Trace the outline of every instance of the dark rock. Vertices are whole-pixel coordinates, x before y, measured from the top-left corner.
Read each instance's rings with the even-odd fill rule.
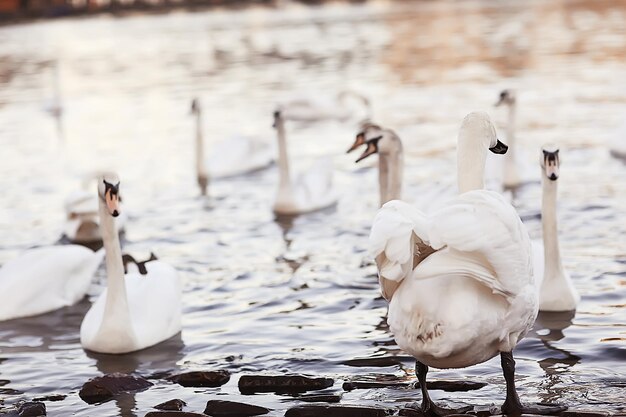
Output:
[[[46,408],[44,403],[40,402],[26,402],[19,405],[17,410],[19,417],[31,417],[46,416]]]
[[[134,376],[120,373],[113,373],[93,378],[85,383],[79,392],[80,398],[87,403],[91,404],[108,401],[118,394],[124,392],[135,392],[145,390],[154,384],[141,377]]]
[[[413,408],[404,408],[399,411],[399,416],[412,417],[426,417],[425,415],[421,410]]]
[[[174,399],[167,401],[154,406],[154,408],[161,410],[176,411],[181,411],[186,404],[185,402],[179,399]]]
[[[561,413],[560,416],[563,417],[608,417],[611,413],[607,411],[603,411],[595,410],[594,411],[588,410],[569,410]]]
[[[441,390],[449,392],[467,391],[476,390],[480,389],[484,387],[489,384],[483,382],[469,381],[427,381],[427,388],[430,390]],[[420,388],[419,383],[415,382],[415,388]]]
[[[242,394],[250,394],[258,392],[295,393],[322,389],[330,387],[334,384],[334,380],[330,378],[312,378],[301,375],[288,375],[278,376],[256,375],[244,375],[239,380],[239,389]]]
[[[0,386],[3,386],[8,384],[9,382],[10,384],[10,380],[2,379],[0,379]]]
[[[153,411],[148,413],[143,417],[206,417],[205,414],[196,413],[192,412],[174,411],[159,411],[155,412]]]
[[[235,402],[222,400],[209,400],[203,413],[210,416],[234,416],[243,417],[267,414],[270,410],[266,408],[258,406]]]
[[[389,415],[388,411],[384,409],[369,407],[343,406],[318,406],[308,405],[306,406],[299,406],[291,408],[285,413],[285,417],[357,417],[383,417]]]
[[[230,378],[230,373],[225,370],[220,370],[216,371],[193,371],[172,376],[167,379],[184,387],[218,387],[227,383]]]
[[[0,388],[0,395],[18,395],[22,393],[23,392],[14,389],[8,388]]]
[[[342,362],[343,366],[344,365],[355,367],[386,367],[399,365],[402,363],[398,357],[393,357],[389,356],[387,357],[361,358],[349,360]]]
[[[343,384],[343,389],[346,391],[350,391],[356,389],[370,389],[390,387],[393,388],[410,386],[410,384],[405,382],[395,382],[365,381],[350,381]]]
[[[34,398],[33,401],[52,401],[50,402],[60,401],[64,400],[67,396],[68,395],[60,394],[53,394],[51,395],[39,397]]]
[[[329,394],[322,394],[320,395],[300,395],[293,398],[293,400],[305,402],[317,402],[334,403],[338,403],[342,399],[341,395]]]

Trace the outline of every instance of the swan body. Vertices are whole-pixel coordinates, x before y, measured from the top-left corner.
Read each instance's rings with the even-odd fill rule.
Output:
[[[115,216],[119,215],[117,200],[119,181],[114,174],[104,174],[99,184],[99,203],[100,223],[106,255],[107,279],[107,287],[88,311],[81,325],[80,332],[81,345],[88,350],[103,353],[120,354],[139,350],[152,346],[173,336],[181,331],[181,284],[176,270],[165,262],[155,261],[145,263],[146,275],[132,272],[125,275],[118,235],[115,231]]]
[[[191,112],[196,116],[195,160],[197,181],[202,195],[206,195],[208,184],[210,179],[230,177],[247,174],[270,166],[274,161],[275,151],[269,143],[253,138],[241,136],[236,136],[217,143],[208,158],[205,159],[204,142],[202,131],[202,111],[198,99],[192,99]]]
[[[312,123],[330,120],[345,122],[356,119],[361,120],[367,120],[371,118],[371,104],[368,98],[356,92],[350,90],[346,90],[339,93],[335,98],[323,97],[313,95],[293,97],[282,102],[278,106],[284,109],[283,116],[286,120]]]
[[[71,242],[78,243],[90,243],[102,241],[102,236],[100,232],[98,210],[98,198],[92,193],[84,189],[73,192],[66,198],[65,205],[66,219],[63,228],[63,233]],[[119,234],[124,231],[128,218],[125,212],[122,211],[116,222],[116,229]]]
[[[323,158],[319,159],[307,170],[297,176],[294,182],[291,178],[284,122],[280,111],[275,111],[275,126],[277,130],[279,154],[278,158],[279,172],[279,189],[274,204],[273,209],[276,214],[287,215],[295,215],[320,210],[336,204],[337,200],[337,195],[333,187],[333,168],[332,161]]]
[[[371,230],[370,243],[377,264],[382,295],[389,301],[388,323],[398,346],[416,358],[416,371],[422,392],[422,412],[429,416],[446,414],[429,397],[426,380],[429,365],[439,368],[459,368],[482,363],[500,353],[507,389],[507,398],[502,408],[504,414],[518,415],[536,408],[522,406],[515,390],[513,349],[531,328],[538,314],[538,288],[532,271],[532,250],[529,235],[515,210],[500,194],[482,189],[487,148],[495,153],[505,153],[508,148],[497,139],[495,129],[486,113],[470,113],[463,121],[459,134],[457,148],[457,163],[459,195],[429,216],[407,203],[397,200],[389,201],[378,211]]]
[[[543,147],[542,152],[541,164],[542,168],[542,222],[543,240],[533,240],[533,253],[535,280],[541,283],[539,295],[539,310],[544,311],[569,311],[576,310],[580,297],[569,275],[562,265],[558,236],[556,206],[560,159],[558,148],[550,147]]]
[[[37,315],[75,304],[85,296],[104,254],[102,251],[96,253],[82,246],[76,245],[62,245],[29,249],[18,257],[5,263],[0,270],[0,321]]]

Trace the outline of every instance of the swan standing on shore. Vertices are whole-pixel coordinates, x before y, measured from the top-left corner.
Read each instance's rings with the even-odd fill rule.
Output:
[[[416,358],[416,372],[422,392],[422,410],[428,416],[448,414],[451,410],[440,409],[429,397],[426,381],[429,366],[440,368],[460,368],[482,363],[499,354],[506,382],[506,399],[502,408],[503,413],[513,415],[562,410],[557,407],[523,406],[515,389],[513,349],[533,325],[538,312],[538,292],[532,269],[530,237],[514,208],[497,193],[484,190],[484,168],[488,149],[495,153],[505,153],[508,148],[497,139],[495,129],[487,113],[470,113],[464,119],[458,136],[457,161],[459,195],[432,215],[428,216],[407,203],[395,200],[383,205],[375,218],[370,237],[371,246],[376,257],[382,294],[389,302],[388,323],[399,347]]]
[[[197,181],[202,195],[206,195],[208,184],[210,179],[231,177],[245,174],[268,167],[274,162],[274,148],[268,143],[242,136],[238,136],[216,143],[207,159],[205,161],[204,142],[202,131],[202,111],[199,100],[194,98],[191,104],[191,112],[196,118],[195,155]]]
[[[87,313],[81,325],[80,332],[81,345],[88,350],[103,353],[119,354],[140,350],[162,342],[181,331],[181,284],[176,270],[168,264],[157,260],[144,264],[147,274],[131,273],[124,275],[124,269],[119,238],[116,232],[115,219],[120,213],[118,204],[119,188],[120,182],[115,174],[104,174],[99,179],[98,188],[100,224],[106,255],[107,287],[98,298]]]
[[[333,168],[332,161],[325,159],[318,159],[309,169],[298,176],[296,181],[292,181],[287,146],[285,123],[281,110],[275,110],[274,115],[274,126],[277,132],[278,144],[279,187],[277,196],[274,203],[273,209],[276,214],[283,215],[295,215],[315,211],[332,206],[337,203],[337,196],[333,188]]]
[[[104,254],[104,251],[95,252],[80,245],[60,245],[55,246],[35,248],[26,251],[18,257],[5,263],[0,270],[0,321],[46,313],[57,309],[75,304],[85,296]]]
[[[543,242],[539,241],[533,241],[534,258],[534,271],[537,282],[541,282],[539,301],[539,310],[544,311],[569,311],[576,310],[580,297],[561,261],[558,235],[556,205],[557,201],[557,190],[560,164],[559,157],[559,148],[552,146],[542,147],[541,161],[542,179],[542,209],[541,213],[542,223]]]
[[[356,135],[356,141],[347,152],[351,152],[361,146],[366,144],[366,149],[356,161],[356,163],[375,153],[379,154],[378,166],[379,168],[379,180],[380,202],[381,207],[387,202],[392,200],[401,199],[402,190],[403,168],[403,149],[401,140],[393,130],[386,129],[374,124],[368,123],[363,125],[361,132]]]

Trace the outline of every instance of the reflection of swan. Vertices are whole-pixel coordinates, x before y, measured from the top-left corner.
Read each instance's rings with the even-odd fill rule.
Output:
[[[354,91],[346,90],[339,93],[334,99],[313,95],[293,97],[279,104],[279,107],[284,109],[284,115],[285,120],[305,122],[318,122],[326,120],[334,120],[345,122],[351,119],[362,120],[366,120],[371,119],[371,105],[368,98]]]
[[[320,159],[306,171],[300,174],[294,182],[291,178],[284,117],[283,119],[281,109],[274,112],[274,125],[277,131],[278,142],[279,188],[273,209],[276,214],[291,215],[315,211],[335,205],[337,198],[333,188],[333,170],[332,161],[325,159]]]
[[[146,348],[169,338],[181,331],[181,287],[176,270],[169,265],[159,261],[153,261],[146,264],[147,274],[124,274],[119,238],[115,230],[115,217],[119,215],[118,197],[119,193],[119,181],[115,174],[104,174],[100,177],[98,185],[100,224],[106,256],[107,278],[107,288],[98,298],[84,318],[80,331],[81,343],[85,349],[103,353],[126,353]]]
[[[202,195],[206,195],[209,179],[230,177],[249,173],[269,166],[273,163],[275,150],[268,143],[241,136],[237,136],[217,143],[213,146],[212,151],[206,161],[204,155],[204,141],[202,133],[202,111],[198,99],[192,99],[191,111],[196,117],[196,146],[195,150],[197,179]]]
[[[513,348],[531,327],[537,314],[537,291],[532,272],[531,248],[529,236],[514,208],[498,194],[483,189],[484,167],[488,149],[496,153],[506,153],[506,146],[497,140],[495,129],[486,113],[471,113],[464,119],[458,138],[457,153],[459,196],[429,217],[406,203],[396,200],[383,205],[375,218],[370,237],[372,248],[376,256],[382,293],[389,302],[388,323],[398,345],[417,359],[416,370],[423,394],[422,409],[427,415],[440,415],[446,412],[433,404],[426,387],[426,376],[429,366],[440,368],[459,368],[481,363],[500,353],[508,393],[501,411],[513,415],[541,411],[533,407],[522,406],[515,390]]]
[[[543,241],[533,241],[534,261],[534,271],[537,282],[541,282],[540,297],[540,311],[561,311],[576,310],[580,297],[574,286],[568,273],[564,270],[561,258],[558,237],[556,210],[557,190],[559,171],[559,149],[554,147],[543,147],[541,159],[542,175],[542,219]]]
[[[65,201],[66,221],[63,228],[63,234],[72,242],[84,244],[98,242],[102,240],[99,226],[98,205],[98,198],[92,191],[88,191],[98,174],[94,174],[87,177],[83,183],[82,189],[75,191],[68,196]],[[116,228],[119,233],[123,232],[127,221],[127,215],[122,209],[116,223]],[[120,207],[121,205],[121,196],[120,198]]]
[[[85,296],[95,273],[102,259],[103,252],[94,252],[84,247],[76,245],[64,245],[35,248],[28,250],[16,258],[5,263],[0,270],[0,320],[6,320],[37,315],[75,304]]]
[[[360,161],[372,154],[379,153],[379,180],[380,202],[381,206],[390,200],[401,199],[403,167],[403,152],[402,143],[399,137],[391,130],[382,128],[373,124],[367,123],[363,125],[362,131],[357,134],[355,142],[347,152],[350,152],[362,145],[367,145],[366,149],[356,162]]]

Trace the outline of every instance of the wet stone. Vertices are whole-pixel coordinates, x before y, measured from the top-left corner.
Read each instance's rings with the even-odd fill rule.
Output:
[[[229,401],[221,400],[209,400],[203,413],[210,416],[236,416],[241,417],[254,416],[266,414],[271,410],[263,407],[248,404]]]
[[[611,414],[607,411],[589,410],[569,410],[561,413],[560,416],[563,417],[607,417]]]
[[[141,377],[134,376],[120,373],[113,373],[93,378],[85,383],[79,392],[79,397],[89,404],[93,404],[110,400],[116,395],[123,392],[135,392],[145,390],[154,384]]]
[[[349,391],[357,389],[364,389],[387,388],[403,388],[411,385],[409,383],[401,382],[390,382],[368,381],[350,381],[344,383],[342,387],[345,391]]]
[[[425,416],[421,410],[413,408],[404,408],[399,411],[399,416],[412,417],[425,417]]]
[[[342,399],[341,395],[331,394],[324,394],[320,395],[303,395],[297,396],[293,398],[294,401],[311,402],[337,403]]]
[[[143,417],[206,417],[206,415],[198,413],[191,412],[175,411],[159,411],[155,412],[149,412]]]
[[[27,402],[20,405],[17,410],[17,415],[20,417],[31,417],[46,416],[46,408],[44,403],[40,402]]]
[[[216,371],[193,371],[172,376],[167,379],[184,387],[207,387],[214,388],[219,387],[227,383],[230,379],[230,373],[225,370],[220,370]]]
[[[302,392],[325,389],[330,387],[334,384],[334,380],[330,378],[312,378],[301,375],[287,375],[277,376],[255,375],[246,375],[239,378],[239,389],[242,394],[250,394],[258,392],[295,393]]]
[[[384,409],[369,407],[343,406],[317,406],[312,405],[308,406],[299,406],[291,408],[285,413],[285,417],[381,417],[389,415],[388,411]]]
[[[483,382],[469,381],[427,381],[427,388],[430,390],[442,390],[448,392],[452,392],[467,391],[476,390],[480,389],[484,387],[489,384]],[[416,389],[421,387],[417,382],[413,385]]]
[[[349,360],[342,362],[343,366],[344,365],[355,367],[387,367],[399,365],[401,364],[401,360],[397,357],[378,357],[376,358],[360,358]]]
[[[174,399],[167,401],[154,406],[154,408],[160,410],[177,411],[181,411],[186,404],[185,402],[179,399]]]
[[[66,396],[68,395],[60,394],[54,394],[50,395],[39,397],[34,398],[33,401],[49,401],[53,402],[57,401],[61,401],[68,397]]]

